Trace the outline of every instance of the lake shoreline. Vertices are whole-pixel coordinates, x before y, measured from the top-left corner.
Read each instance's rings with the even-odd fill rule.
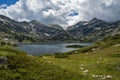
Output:
[[[61,53],[67,52],[79,49],[81,48],[66,48],[67,45],[73,45],[88,46],[94,44],[92,43],[28,43],[30,44],[26,43],[21,43],[23,44],[18,44],[17,48],[16,46],[15,48],[19,50],[21,50],[28,53],[29,54],[35,56],[39,56],[44,54],[48,54]]]

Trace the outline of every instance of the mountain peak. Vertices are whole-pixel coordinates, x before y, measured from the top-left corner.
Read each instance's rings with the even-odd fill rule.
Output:
[[[107,22],[105,21],[97,18],[93,18],[93,19],[89,21],[89,23],[93,23],[100,22]]]
[[[99,21],[101,19],[95,18],[92,19],[92,20],[89,21]]]

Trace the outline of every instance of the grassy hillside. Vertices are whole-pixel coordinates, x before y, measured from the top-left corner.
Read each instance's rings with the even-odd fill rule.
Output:
[[[21,51],[19,51],[15,49],[8,46],[6,46],[0,47],[0,58],[8,58],[7,59],[3,64],[0,59],[0,80],[103,80],[101,79],[110,80],[120,80],[120,40],[120,36],[118,35],[116,35],[108,38],[107,38],[102,41],[98,42],[93,46],[82,48],[78,50],[65,53],[62,54],[58,53],[57,56],[48,56],[50,55],[39,57],[35,57],[27,54]],[[63,59],[62,57],[63,55]]]
[[[44,55],[43,59],[47,61],[50,61],[52,64],[61,66],[63,68],[67,69],[71,71],[74,71],[83,75],[84,75],[82,79],[83,80],[103,80],[101,79],[110,80],[120,80],[120,36],[118,33],[117,35],[105,38],[104,40],[96,43],[95,45],[79,49],[79,50],[74,51],[66,53],[67,54],[70,56],[66,58],[63,57],[62,60],[60,56],[60,58],[56,58],[53,56],[47,56],[45,57]],[[65,54],[64,52],[63,54]]]
[[[2,57],[6,57],[7,59],[7,61],[3,64],[0,63],[0,80],[59,80],[57,79],[62,80],[80,80],[82,76],[82,75],[76,72],[65,69],[60,67],[61,66],[50,64],[49,62],[43,61],[45,60],[37,57],[35,57],[28,55],[27,54],[22,52],[6,46],[3,47],[0,47],[0,57],[1,55],[0,59]]]

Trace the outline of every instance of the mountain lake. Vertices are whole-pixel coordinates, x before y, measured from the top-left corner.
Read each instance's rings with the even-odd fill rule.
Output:
[[[37,56],[45,54],[50,54],[62,52],[66,52],[79,49],[80,48],[66,48],[66,46],[70,45],[74,45],[87,46],[92,45],[92,43],[38,43],[36,44],[19,44],[19,46],[15,48],[18,48],[16,49],[21,50],[30,54],[31,55]]]

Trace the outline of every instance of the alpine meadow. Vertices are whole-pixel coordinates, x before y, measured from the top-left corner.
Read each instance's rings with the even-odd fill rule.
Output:
[[[120,0],[0,0],[0,80],[120,80]]]

